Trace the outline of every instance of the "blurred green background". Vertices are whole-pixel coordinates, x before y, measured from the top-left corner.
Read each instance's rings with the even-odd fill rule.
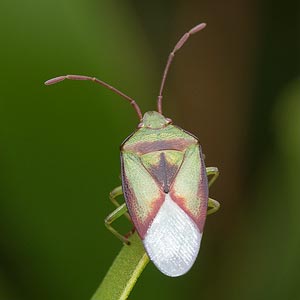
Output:
[[[132,293],[132,299],[298,299],[300,274],[300,196],[299,179],[300,155],[300,1],[188,1],[124,1],[92,0],[14,1],[2,0],[0,4],[1,47],[0,120],[0,300],[37,300],[90,299],[121,247],[121,243],[105,229],[102,219],[114,209],[108,198],[109,192],[120,183],[119,145],[137,126],[138,121],[134,112],[126,102],[106,89],[88,82],[66,82],[46,88],[42,83],[51,77],[71,73],[96,76],[110,83],[137,100],[144,112],[154,108],[162,73],[169,53],[181,35],[199,22],[207,22],[207,28],[192,38],[177,55],[167,80],[163,106],[165,115],[172,118],[175,123],[198,136],[205,154],[207,166],[219,166],[221,173],[210,194],[222,204],[220,212],[208,218],[201,250],[195,266],[187,275],[179,278],[169,278],[161,274],[149,263]]]

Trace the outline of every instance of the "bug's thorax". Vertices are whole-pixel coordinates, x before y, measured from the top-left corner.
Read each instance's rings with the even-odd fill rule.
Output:
[[[138,126],[138,128],[144,128],[157,129],[161,129],[172,123],[172,120],[168,118],[165,117],[161,114],[156,111],[150,111],[145,113],[141,122]]]
[[[150,111],[145,113],[136,131],[128,137],[124,141],[121,146],[121,152],[128,151],[136,153],[138,155],[143,155],[147,153],[165,150],[170,150],[185,151],[186,148],[192,144],[198,144],[198,140],[192,135],[179,127],[172,124],[172,120],[155,111]]]

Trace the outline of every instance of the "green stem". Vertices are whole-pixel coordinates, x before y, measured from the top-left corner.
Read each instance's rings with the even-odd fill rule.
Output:
[[[130,246],[124,245],[123,247],[111,266],[101,284],[91,299],[92,300],[123,300],[127,299],[137,280],[149,261],[149,259],[145,251],[141,241],[137,234],[135,232],[130,239],[131,243]]]

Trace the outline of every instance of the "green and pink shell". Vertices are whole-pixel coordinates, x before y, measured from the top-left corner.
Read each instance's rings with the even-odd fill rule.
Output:
[[[182,129],[171,124],[171,120],[166,118],[157,112],[153,111],[145,114],[137,130],[125,140],[121,147],[121,164],[123,191],[130,216],[150,258],[160,271],[169,276],[179,276],[184,274],[192,267],[199,251],[206,215],[208,199],[208,187],[206,171],[200,146],[196,137]]]

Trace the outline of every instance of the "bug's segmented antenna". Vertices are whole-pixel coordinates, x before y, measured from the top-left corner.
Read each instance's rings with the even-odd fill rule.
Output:
[[[185,33],[177,43],[174,48],[172,52],[169,55],[167,63],[164,71],[162,80],[159,93],[157,104],[158,108],[158,112],[162,114],[162,100],[163,96],[162,95],[165,83],[169,68],[172,62],[176,52],[183,46],[191,35],[196,33],[200,31],[206,27],[206,23],[201,23],[194,27],[189,31]]]
[[[66,79],[73,80],[88,80],[99,84],[111,90],[125,99],[130,102],[137,114],[140,120],[142,120],[142,113],[137,103],[131,98],[117,89],[106,83],[94,77],[87,76],[81,75],[64,75],[66,76],[61,76],[50,79],[45,82],[45,85],[50,85],[55,84],[62,81]]]

